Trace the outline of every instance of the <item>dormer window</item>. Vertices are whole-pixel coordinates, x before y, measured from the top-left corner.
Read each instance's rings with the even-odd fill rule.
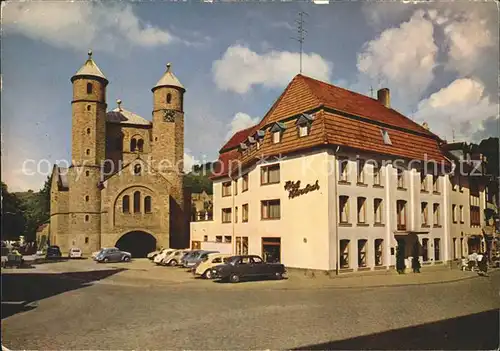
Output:
[[[270,130],[271,134],[272,132],[273,143],[276,144],[280,142],[281,142],[282,135],[285,129],[286,129],[286,125],[284,123],[280,122],[276,122]]]
[[[256,142],[257,148],[258,149],[260,149],[260,146],[263,139],[265,135],[265,131],[263,130],[257,130],[253,137]]]
[[[392,145],[392,144],[388,131],[384,129],[381,129],[381,132],[384,144],[388,145]]]
[[[244,153],[248,148],[248,146],[244,143],[240,143],[239,147],[239,151]]]
[[[308,135],[309,135],[311,125],[313,120],[313,116],[308,114],[301,114],[298,118],[296,124],[297,124],[298,132],[299,137],[304,137]]]

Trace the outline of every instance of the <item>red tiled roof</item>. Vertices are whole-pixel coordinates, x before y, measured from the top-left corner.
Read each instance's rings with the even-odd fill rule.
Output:
[[[440,148],[440,138],[393,109],[387,108],[375,99],[298,74],[290,83],[259,124],[236,133],[223,147],[219,159],[220,167],[224,167],[212,178],[226,176],[231,160],[237,160],[246,165],[256,159],[256,151],[250,152],[243,156],[236,147],[257,130],[304,112],[315,110],[315,118],[309,136],[299,139],[292,121],[287,122],[287,127],[279,144],[273,144],[267,132],[259,151],[259,155],[271,155],[284,154],[322,145],[338,145],[384,155],[397,156],[410,159],[442,161],[446,160]],[[381,133],[381,127],[389,132],[392,145],[384,144]]]

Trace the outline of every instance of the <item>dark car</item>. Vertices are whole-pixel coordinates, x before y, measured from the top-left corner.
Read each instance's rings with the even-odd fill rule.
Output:
[[[47,249],[46,255],[46,259],[55,259],[63,257],[60,249],[58,246],[49,246]]]
[[[100,263],[117,262],[128,262],[132,259],[131,253],[124,251],[122,251],[117,248],[104,248],[106,249],[102,249],[96,257],[95,260]]]
[[[243,278],[268,277],[273,277],[277,279],[282,279],[286,271],[285,266],[279,263],[267,263],[263,261],[261,257],[254,255],[244,255],[242,256],[233,256],[228,258],[225,264],[219,265],[213,268],[212,273],[216,279],[227,280],[234,283],[238,282]]]

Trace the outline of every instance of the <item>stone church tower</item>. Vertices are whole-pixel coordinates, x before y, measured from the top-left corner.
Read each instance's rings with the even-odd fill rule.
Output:
[[[51,216],[49,230],[50,244],[59,246],[65,255],[71,247],[81,248],[85,255],[104,247],[115,247],[131,252],[133,257],[141,257],[158,247],[185,248],[189,246],[189,202],[183,184],[184,122],[183,100],[185,89],[172,72],[169,64],[165,73],[153,88],[153,120],[149,121],[123,107],[127,104],[117,99],[117,108],[107,112],[106,95],[107,79],[91,57],[93,52],[89,51],[87,60],[71,79],[73,88],[72,107],[72,162],[68,170],[54,165],[51,188]]]
[[[79,243],[77,238],[82,238],[90,245],[96,247],[100,246],[101,212],[101,194],[98,185],[101,178],[101,165],[105,158],[106,124],[106,88],[108,81],[92,59],[92,52],[89,51],[87,61],[71,79],[73,85],[72,112],[72,162],[68,174],[70,203],[69,201],[69,228],[73,239],[67,244],[74,245],[81,245],[86,243]]]

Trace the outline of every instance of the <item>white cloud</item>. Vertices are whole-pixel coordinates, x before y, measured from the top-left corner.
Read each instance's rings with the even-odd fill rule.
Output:
[[[228,126],[228,131],[225,138],[226,142],[233,135],[237,132],[255,125],[260,121],[260,117],[255,117],[253,118],[247,114],[240,112],[237,112]]]
[[[61,48],[72,48],[78,50],[86,50],[90,47],[111,52],[131,46],[149,47],[168,44],[177,39],[167,31],[142,22],[133,12],[131,5],[124,5],[120,3],[109,5],[93,2],[11,2],[2,8],[4,29],[6,33],[19,33],[33,39],[44,41],[51,45]]]
[[[189,153],[189,149],[184,152],[184,172],[187,173],[191,172],[194,165],[200,165],[201,163],[201,161],[197,159]]]
[[[474,134],[484,129],[483,122],[492,117],[498,116],[498,104],[493,103],[486,95],[484,86],[478,81],[468,78],[457,79],[447,86],[434,93],[428,98],[421,101],[418,106],[418,110],[415,116],[418,122],[426,121],[430,125],[431,131],[445,139],[452,140],[453,130],[457,140],[466,140],[471,141]]]
[[[251,89],[253,85],[262,85],[269,88],[277,88],[285,86],[299,71],[299,54],[294,52],[280,51],[273,50],[264,54],[259,54],[242,45],[236,44],[228,48],[221,59],[214,62],[212,68],[214,80],[219,89],[227,91],[233,91],[240,94],[246,93]],[[313,53],[308,54],[303,54],[303,74],[323,80],[328,81],[332,70],[333,64],[325,60],[320,55]]]
[[[377,83],[386,84],[390,87],[397,88],[397,93],[409,100],[418,99],[434,78],[433,70],[436,64],[436,57],[438,50],[433,37],[434,30],[432,22],[424,18],[424,11],[416,11],[409,21],[403,23],[397,27],[387,29],[382,32],[379,37],[365,44],[364,50],[358,55],[357,66],[359,71],[366,75]]]
[[[491,33],[487,26],[487,21],[469,13],[454,20],[448,23],[444,27],[444,31],[448,48],[448,59],[447,68],[455,70],[463,75],[471,74],[481,64],[481,59],[483,55],[483,50],[490,47],[494,46],[494,41]],[[441,22],[444,23],[444,18]]]

